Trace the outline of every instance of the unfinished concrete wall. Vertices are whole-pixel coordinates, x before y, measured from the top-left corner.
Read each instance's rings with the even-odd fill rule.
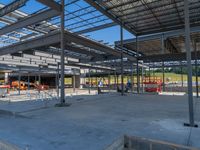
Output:
[[[104,150],[200,150],[200,149],[175,144],[161,141],[149,139],[145,138],[135,137],[126,136],[126,135],[122,138],[120,138],[117,140],[111,145],[107,148]]]

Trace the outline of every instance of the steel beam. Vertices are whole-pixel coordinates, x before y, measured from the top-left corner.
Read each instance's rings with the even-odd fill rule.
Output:
[[[7,5],[0,9],[0,17],[2,17],[16,10],[25,5],[25,3],[29,0],[16,0],[11,3]]]
[[[165,38],[172,37],[179,37],[180,35],[184,35],[185,32],[184,29],[180,29],[178,30],[174,30],[162,33],[148,35],[146,36],[141,36],[138,41],[140,42],[145,41],[153,40],[157,39],[161,39],[159,38],[162,37],[163,33]],[[134,42],[136,42],[136,38],[134,38],[130,39],[124,40],[124,44],[128,44]],[[191,27],[191,33],[200,32],[200,27]],[[116,45],[120,45],[120,41],[116,41],[115,43]]]
[[[109,13],[101,7],[94,1],[92,0],[85,0],[86,2],[95,8],[103,14],[114,21],[116,23],[121,26],[122,26],[128,31],[131,33],[134,33],[132,34],[136,35],[136,32],[129,28],[126,27],[128,26],[126,26],[114,16]]]
[[[36,0],[39,2],[55,10],[59,12],[62,12],[62,6],[58,3],[53,0]]]
[[[59,43],[60,39],[60,33],[58,32],[55,32],[42,36],[36,38],[21,42],[11,45],[5,47],[1,47],[0,50],[0,55],[4,55],[19,52],[17,51],[22,51],[31,49],[39,47],[46,46],[53,44]]]
[[[77,53],[89,55],[98,57],[102,57],[102,55],[94,52],[92,51],[85,50],[85,49],[72,46],[66,44],[65,48],[70,51],[77,52]]]
[[[76,32],[75,33],[79,34],[83,34],[96,31],[111,27],[118,25],[114,22],[110,23],[105,24],[90,28],[86,29]]]
[[[54,10],[48,9],[50,10],[45,10],[44,12],[38,13],[23,19],[18,21],[17,22],[10,25],[6,26],[2,28],[1,27],[0,34],[1,35],[2,35],[16,30],[21,28],[26,27],[30,25],[33,25],[34,24],[48,19],[59,15],[59,12],[58,12]]]
[[[15,53],[19,51],[22,51],[31,49],[39,47],[47,46],[57,44],[60,42],[60,32],[53,32],[39,37],[28,40],[11,45],[4,47],[0,48],[0,55],[10,54],[11,53]],[[100,51],[102,51],[108,54],[116,56],[120,58],[121,57],[119,51],[114,49],[110,47],[97,42],[91,40],[83,37],[76,34],[65,31],[65,38],[66,42],[70,43],[71,42],[81,45],[82,45],[88,48],[94,49]],[[137,60],[134,57],[127,54],[124,54],[124,57],[128,58],[129,60],[133,61]]]
[[[110,47],[97,42],[91,40],[78,35],[73,33],[71,33],[67,31],[65,31],[65,39],[68,41],[74,42],[75,43],[80,44],[86,47],[87,47],[101,51],[105,52],[106,53],[111,54],[116,56],[121,57],[121,54],[119,53],[120,52]],[[125,54],[124,53],[124,57],[125,57],[132,61],[133,61],[137,60],[132,56]]]
[[[186,53],[179,53],[175,54],[171,55],[173,54],[160,54],[156,55],[142,56],[139,57],[139,60],[144,60],[144,62],[154,62],[169,61],[177,61],[186,60]],[[200,51],[197,51],[197,58],[200,59]],[[195,57],[195,53],[193,52],[192,52],[192,58],[194,61]]]
[[[95,69],[107,71],[113,71],[116,69],[112,68],[107,67],[106,69],[106,67],[94,66],[83,64],[69,63],[68,64],[64,64],[70,66],[79,67],[85,69],[89,69],[87,68],[94,69]]]

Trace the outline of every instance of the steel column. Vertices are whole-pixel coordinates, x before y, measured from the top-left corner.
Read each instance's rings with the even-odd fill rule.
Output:
[[[117,85],[116,80],[116,68],[115,66],[114,77],[114,89],[117,89],[117,86],[116,83]]]
[[[28,90],[30,90],[30,75],[28,73]]]
[[[142,70],[141,76],[142,88],[142,93],[144,93],[144,87],[143,82],[144,74],[143,61],[142,63],[142,68],[141,72]]]
[[[111,84],[110,78],[111,80],[110,75],[110,70],[109,73],[108,78],[109,90],[110,93],[111,87],[110,82]]]
[[[121,94],[123,97],[124,93],[124,74],[123,61],[123,28],[121,24],[120,29],[120,34],[121,48]]]
[[[61,19],[61,40],[60,38],[61,42],[60,40],[61,54],[61,100],[60,98],[61,104],[64,104],[65,102],[65,91],[64,76],[65,76],[64,73],[65,67],[64,62],[65,64],[65,59],[64,54],[65,56],[64,51],[64,28],[65,24],[64,19],[65,21],[65,15],[64,0],[61,0],[62,10],[61,17],[60,15]]]
[[[198,83],[198,70],[197,57],[197,45],[196,41],[194,41],[195,55],[195,68],[196,82],[196,97],[199,98],[199,94]]]
[[[59,64],[58,62],[57,67],[56,80],[56,88],[57,96],[59,99]]]
[[[20,79],[21,81],[21,76],[19,72],[18,77],[18,86],[19,84],[18,89],[18,95],[20,95],[20,90],[21,84]]]
[[[162,74],[163,86],[163,91],[165,91],[165,74],[164,61],[162,63]]]
[[[184,85],[183,84],[183,68],[182,61],[180,61],[181,73],[181,83],[182,89]]]
[[[90,95],[91,92],[91,80],[90,71],[90,67],[89,69],[89,86],[88,91]]]
[[[118,88],[119,80],[119,76],[117,74],[116,78],[117,76],[117,86]]]
[[[41,77],[40,73],[38,77],[39,81],[39,86],[41,83]]]
[[[149,80],[150,82],[151,75],[150,70],[151,72],[150,66],[150,62],[149,64]]]
[[[76,91],[75,82],[75,72],[73,70],[73,93],[77,92]]]
[[[98,90],[98,81],[97,72],[97,68],[95,71],[96,75],[96,79],[95,77],[96,81],[95,80],[96,83],[96,87]]]
[[[192,80],[192,73],[191,56],[190,44],[191,42],[190,35],[190,31],[189,14],[189,2],[188,0],[184,0],[184,9],[185,25],[185,45],[187,53],[187,61],[188,77],[188,96],[189,112],[189,120],[190,126],[194,127],[194,118],[193,101],[193,97]]]
[[[133,81],[134,83],[133,79],[134,81],[133,74],[133,63],[131,63],[131,93],[133,93]]]
[[[162,72],[163,76],[162,74],[163,78],[162,81],[163,79],[163,91],[165,91],[165,73],[164,64],[164,60],[162,63]],[[161,41],[161,50],[162,52],[160,53],[164,54],[165,53],[164,40],[164,34],[162,34]]]
[[[138,38],[136,35],[136,45],[137,59],[137,63],[136,67],[137,75],[137,93],[140,93],[140,81],[139,70],[139,66],[138,53]]]

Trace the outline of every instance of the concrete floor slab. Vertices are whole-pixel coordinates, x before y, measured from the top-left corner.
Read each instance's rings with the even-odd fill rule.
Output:
[[[89,95],[69,97],[68,101],[73,104],[69,107],[57,108],[53,106],[57,101],[52,101],[48,103],[48,107],[40,109],[44,102],[42,101],[17,102],[9,104],[0,104],[0,109],[18,112],[22,117],[5,117],[0,116],[0,138],[24,148],[27,146],[31,149],[44,150],[46,149],[51,150],[55,149],[60,150],[66,149],[73,150],[85,149],[90,150],[101,150],[118,138],[125,134],[167,141],[179,144],[188,145],[196,147],[200,147],[200,128],[192,128],[184,127],[183,123],[188,121],[188,104],[186,96],[148,95],[135,95],[119,96],[121,95],[116,93],[114,94],[110,94],[87,96]],[[200,101],[195,101],[195,117],[196,123],[200,124]]]

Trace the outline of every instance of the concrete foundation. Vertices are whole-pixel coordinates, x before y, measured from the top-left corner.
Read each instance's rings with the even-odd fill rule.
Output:
[[[62,149],[77,150],[84,149],[91,150],[102,150],[106,148],[117,139],[125,134],[133,136],[148,138],[193,147],[200,148],[200,128],[191,128],[183,126],[183,123],[188,122],[188,107],[187,96],[144,95],[131,95],[121,96],[120,93],[110,93],[112,94],[95,95],[91,96],[87,95],[72,96],[66,98],[67,102],[73,104],[69,107],[65,108],[58,108],[53,106],[59,101],[50,100],[50,101],[42,100],[15,102],[0,102],[0,109],[9,111],[21,116],[20,117],[6,116],[0,116],[0,138],[11,143],[15,144],[24,149],[28,145],[32,149],[42,150],[46,149],[51,150],[64,150]],[[194,98],[195,118],[195,123],[199,125],[200,123],[200,103],[198,99]]]
[[[185,146],[162,141],[149,139],[145,138],[130,136],[125,135],[125,136],[122,137],[118,139],[111,145],[104,150],[200,150],[200,149]]]

